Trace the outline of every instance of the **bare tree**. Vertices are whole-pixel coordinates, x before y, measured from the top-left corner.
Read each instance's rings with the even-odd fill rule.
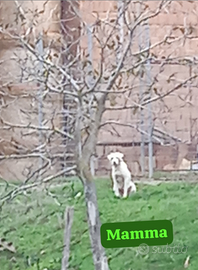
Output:
[[[146,106],[147,104],[161,100],[168,95],[187,83],[195,79],[198,75],[193,75],[184,80],[164,94],[148,99],[145,92],[145,99],[141,102],[132,98],[132,104],[127,105],[136,88],[137,76],[142,72],[142,66],[153,59],[151,50],[165,43],[171,45],[174,41],[184,39],[184,32],[176,39],[170,38],[172,31],[159,42],[151,44],[144,48],[139,48],[136,43],[138,36],[137,28],[159,15],[162,10],[171,5],[171,1],[160,1],[156,6],[155,10],[150,10],[148,2],[143,2],[140,15],[136,10],[136,1],[120,1],[118,13],[112,19],[110,15],[111,9],[107,12],[106,18],[102,18],[96,13],[92,24],[87,23],[81,12],[73,2],[69,2],[70,18],[77,18],[80,23],[81,35],[69,40],[65,45],[65,40],[59,35],[55,42],[50,39],[47,32],[43,32],[43,36],[37,35],[37,18],[42,16],[45,11],[45,5],[42,10],[34,10],[31,21],[27,18],[22,6],[18,6],[16,1],[18,16],[22,21],[24,29],[24,34],[12,32],[6,24],[0,28],[1,34],[12,40],[22,47],[25,57],[15,57],[18,66],[23,72],[21,79],[26,86],[30,84],[30,88],[20,92],[13,98],[8,81],[4,86],[5,106],[10,102],[16,103],[19,98],[30,98],[38,100],[43,106],[39,108],[44,110],[40,125],[36,124],[37,120],[30,118],[34,114],[22,108],[28,120],[20,123],[8,121],[1,115],[1,130],[7,132],[11,129],[36,136],[41,135],[31,146],[27,144],[23,145],[18,139],[8,141],[11,146],[9,154],[1,153],[0,160],[9,159],[40,158],[42,162],[38,170],[32,169],[23,184],[2,197],[2,201],[15,196],[26,189],[50,182],[54,178],[60,175],[65,175],[74,170],[83,184],[87,210],[87,214],[94,265],[96,270],[104,270],[109,269],[105,251],[101,244],[100,237],[100,221],[96,190],[90,164],[92,156],[96,154],[96,147],[99,131],[107,124],[121,125],[118,121],[102,121],[105,111],[117,111],[125,109],[131,109],[135,111]],[[66,159],[73,157],[74,163],[50,176],[45,176],[46,172],[62,158]],[[58,121],[62,115],[57,103],[57,98],[62,101],[65,97],[71,106],[64,109],[67,116],[67,129],[64,129],[64,123]],[[147,93],[153,88],[168,58],[168,56],[164,61],[147,88]],[[122,96],[125,102],[121,105],[117,105],[115,100]],[[68,143],[61,148],[57,146],[64,137]],[[38,174],[42,178],[34,183],[28,183],[35,175],[38,180]],[[50,110],[45,110],[49,101],[53,104]],[[43,40],[42,46],[38,46],[39,40]],[[131,127],[139,130],[139,127],[131,125]],[[69,141],[74,147],[68,147]],[[86,37],[86,43],[81,39]],[[38,99],[38,89],[41,89]],[[51,145],[55,145],[52,152]],[[63,20],[59,23],[64,26]],[[92,46],[90,51],[90,41]],[[36,116],[40,112],[36,111]],[[50,115],[45,114],[50,111]]]

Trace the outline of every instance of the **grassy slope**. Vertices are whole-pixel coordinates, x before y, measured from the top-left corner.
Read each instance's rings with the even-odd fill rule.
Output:
[[[12,259],[12,255],[7,252],[0,252],[0,270],[24,269],[35,270],[56,270],[60,269],[62,252],[63,232],[64,225],[63,218],[65,207],[67,205],[75,205],[74,221],[72,229],[70,269],[83,270],[93,269],[92,256],[90,250],[90,243],[87,228],[85,205],[83,196],[77,199],[74,198],[75,194],[82,189],[81,184],[77,182],[74,187],[66,185],[52,190],[61,204],[61,206],[57,205],[53,198],[45,194],[34,193],[18,197],[11,203],[4,206],[0,218],[0,236],[4,237],[13,242],[17,249],[17,253]],[[177,183],[173,184],[162,184],[158,186],[138,186],[138,193],[126,200],[121,200],[114,198],[109,181],[103,180],[96,181],[100,214],[102,223],[108,222],[159,219],[171,219],[174,227],[174,240],[171,246],[179,245],[188,247],[187,253],[183,254],[155,254],[150,251],[148,255],[144,256],[138,255],[135,248],[118,249],[110,249],[106,250],[109,259],[110,269],[116,270],[131,269],[140,270],[144,269],[149,270],[178,270],[183,269],[183,264],[187,256],[192,255],[191,264],[188,269],[193,270],[197,270],[198,256],[198,191],[198,187],[194,185]]]

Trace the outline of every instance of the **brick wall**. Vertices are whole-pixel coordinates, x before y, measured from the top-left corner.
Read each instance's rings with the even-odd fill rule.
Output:
[[[158,60],[162,60],[166,57],[174,58],[177,57],[194,57],[198,56],[198,15],[197,17],[198,6],[196,1],[172,1],[172,3],[157,16],[149,20],[150,30],[149,28],[151,45],[158,43],[164,39],[166,35],[172,35],[169,44],[160,44],[152,49],[151,53],[156,56]],[[197,85],[198,81],[196,79],[191,86],[193,87],[181,87],[176,91],[166,97],[161,101],[156,102],[152,104],[154,122],[156,127],[167,132],[174,136],[179,138],[183,141],[191,141],[191,132],[195,133],[197,129],[197,106],[198,96]],[[113,111],[112,110],[104,112],[103,123],[109,120],[118,121],[132,126],[114,126],[116,131],[112,129],[112,125],[106,125],[101,130],[99,134],[99,143],[122,142],[140,142],[140,135],[135,128],[139,122],[140,116],[138,113],[134,114],[132,110]],[[187,65],[166,65],[158,77],[158,80],[153,87],[162,95],[175,87],[179,83],[186,79],[197,72],[197,68],[191,67]],[[85,19],[90,23],[95,22],[97,15],[101,20],[109,16],[109,20],[116,17],[117,7],[117,1],[81,1],[81,9]],[[165,156],[173,155],[171,146],[165,149],[167,150],[158,150],[158,156],[162,156],[163,151],[164,151],[164,158],[160,157],[157,163],[161,169],[168,161]],[[127,105],[131,105],[138,101],[139,88],[134,88]],[[160,1],[149,1],[145,2],[149,9],[155,11]],[[159,72],[161,63],[153,64],[151,70],[151,75],[154,76]],[[99,49],[97,45],[94,48],[93,53],[96,66],[99,60]],[[138,78],[131,77],[127,80],[128,85],[134,85],[139,83]],[[124,102],[123,96],[116,99],[117,106],[122,106]],[[131,5],[131,12],[126,15],[133,20],[134,4]],[[190,38],[185,40],[182,36],[186,29]],[[133,45],[133,51],[138,51],[136,39]],[[87,45],[85,36],[83,47],[86,50]],[[175,80],[166,81],[172,74]],[[105,153],[113,149],[107,148]],[[176,162],[174,156],[171,162]],[[111,104],[107,101],[107,108]],[[87,16],[87,11],[92,14]],[[132,154],[130,154],[130,159],[133,159]],[[192,129],[192,122],[195,123]],[[152,97],[156,97],[155,92]]]

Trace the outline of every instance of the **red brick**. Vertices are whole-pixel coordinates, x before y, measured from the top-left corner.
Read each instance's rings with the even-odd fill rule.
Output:
[[[154,13],[156,11],[158,6],[159,6],[159,2],[157,1],[149,1],[145,3],[149,6],[149,10],[153,11]]]
[[[96,11],[100,13],[101,12],[107,12],[109,10],[115,10],[115,9],[117,5],[117,1],[87,1],[89,5],[91,4],[92,11]]]
[[[160,14],[154,18],[150,19],[150,24],[161,25],[182,25],[183,27],[185,20],[185,16],[186,18],[186,24],[198,25],[197,24],[198,20],[196,15],[191,13],[190,13],[186,15],[178,12],[179,13],[173,14],[166,14],[162,13]]]
[[[192,12],[193,9],[195,9],[196,3],[193,2],[191,3],[187,1],[172,1],[170,5],[167,7],[169,8],[167,8],[170,13],[188,13]]]

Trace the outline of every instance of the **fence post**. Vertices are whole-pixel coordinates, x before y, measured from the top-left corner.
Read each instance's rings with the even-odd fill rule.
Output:
[[[40,82],[36,83],[39,87],[37,95],[38,103],[38,120],[39,128],[40,128],[38,132],[39,132],[39,140],[40,146],[43,145],[42,144],[43,136],[42,131],[43,113],[43,107],[42,86]],[[36,42],[36,50],[40,57],[43,58],[43,46],[42,33],[40,33],[40,34],[37,41]],[[43,73],[43,62],[41,61],[39,61],[37,71],[37,75],[40,79],[41,80]],[[40,170],[39,171],[39,175],[38,179],[40,182],[41,178],[41,171],[43,164],[43,160],[41,156],[39,159],[39,166]],[[40,147],[39,150],[40,154],[42,154],[42,150],[41,147]]]
[[[89,57],[88,58],[90,63],[88,64],[89,68],[87,78],[87,83],[90,88],[94,83],[93,74],[94,76],[93,64],[93,60],[92,56],[93,46],[92,27],[93,26],[87,25],[88,44],[88,53]],[[91,172],[92,176],[95,176],[95,160],[93,156],[92,156],[90,160],[90,164]],[[92,103],[93,99],[93,95],[91,96],[90,97],[89,104],[89,108],[90,118],[92,118],[93,114]]]
[[[148,132],[149,150],[149,178],[152,178],[153,176],[153,143],[152,139],[153,131],[153,124],[152,107],[152,103],[148,103]],[[152,84],[151,77],[151,68],[150,61],[151,60],[147,59],[145,67],[146,67],[146,79],[148,88],[150,88],[149,95],[149,101],[152,97],[152,93],[151,82]],[[149,24],[150,23],[146,22],[145,28],[145,32],[146,38],[145,36],[146,44],[146,48],[148,48],[148,53],[150,49],[150,39],[149,28]]]
[[[142,66],[141,65],[140,74],[140,86],[139,90],[141,102],[142,103],[145,95],[144,88],[144,82],[146,85],[146,89],[149,89],[151,85],[151,73],[150,60],[147,58],[149,54],[148,52],[147,55],[142,57],[146,58],[146,62],[147,63]],[[148,141],[149,163],[149,178],[152,178],[153,174],[153,146],[152,137],[153,129],[152,108],[152,104],[150,103],[149,102],[147,106],[148,110],[148,126],[147,130],[148,134]],[[140,32],[138,37],[139,47],[140,51],[147,48],[149,53],[150,42],[149,24],[148,21],[145,21],[143,26],[139,25]],[[145,156],[144,145],[145,141],[144,132],[145,126],[144,121],[145,123],[143,108],[140,108],[141,134],[141,154],[142,172],[144,175],[145,167]],[[139,3],[138,7],[139,7],[138,13],[141,14],[142,7],[142,3]],[[152,95],[152,90],[151,88],[148,95],[148,99],[151,99]],[[145,70],[146,81],[145,79],[145,83],[142,77],[141,79],[142,74]]]
[[[141,107],[140,108],[140,121],[141,139],[141,172],[144,177],[145,173],[145,135],[144,131],[145,127],[144,118],[144,108],[142,108],[142,104],[144,96],[144,82],[141,76],[141,74],[143,71],[144,70],[143,65],[141,65],[140,70],[140,77],[139,75],[140,85],[139,89],[140,103]],[[142,33],[143,29],[141,25],[139,25],[138,30],[139,28],[138,39],[138,43],[140,51],[143,49],[143,42]],[[138,3],[138,10],[139,16],[141,13],[141,11],[142,3]]]
[[[61,270],[67,270],[69,265],[70,246],[71,233],[71,229],[73,221],[74,209],[73,207],[67,207],[65,211],[65,222],[64,239],[64,243],[63,254],[62,259]]]

